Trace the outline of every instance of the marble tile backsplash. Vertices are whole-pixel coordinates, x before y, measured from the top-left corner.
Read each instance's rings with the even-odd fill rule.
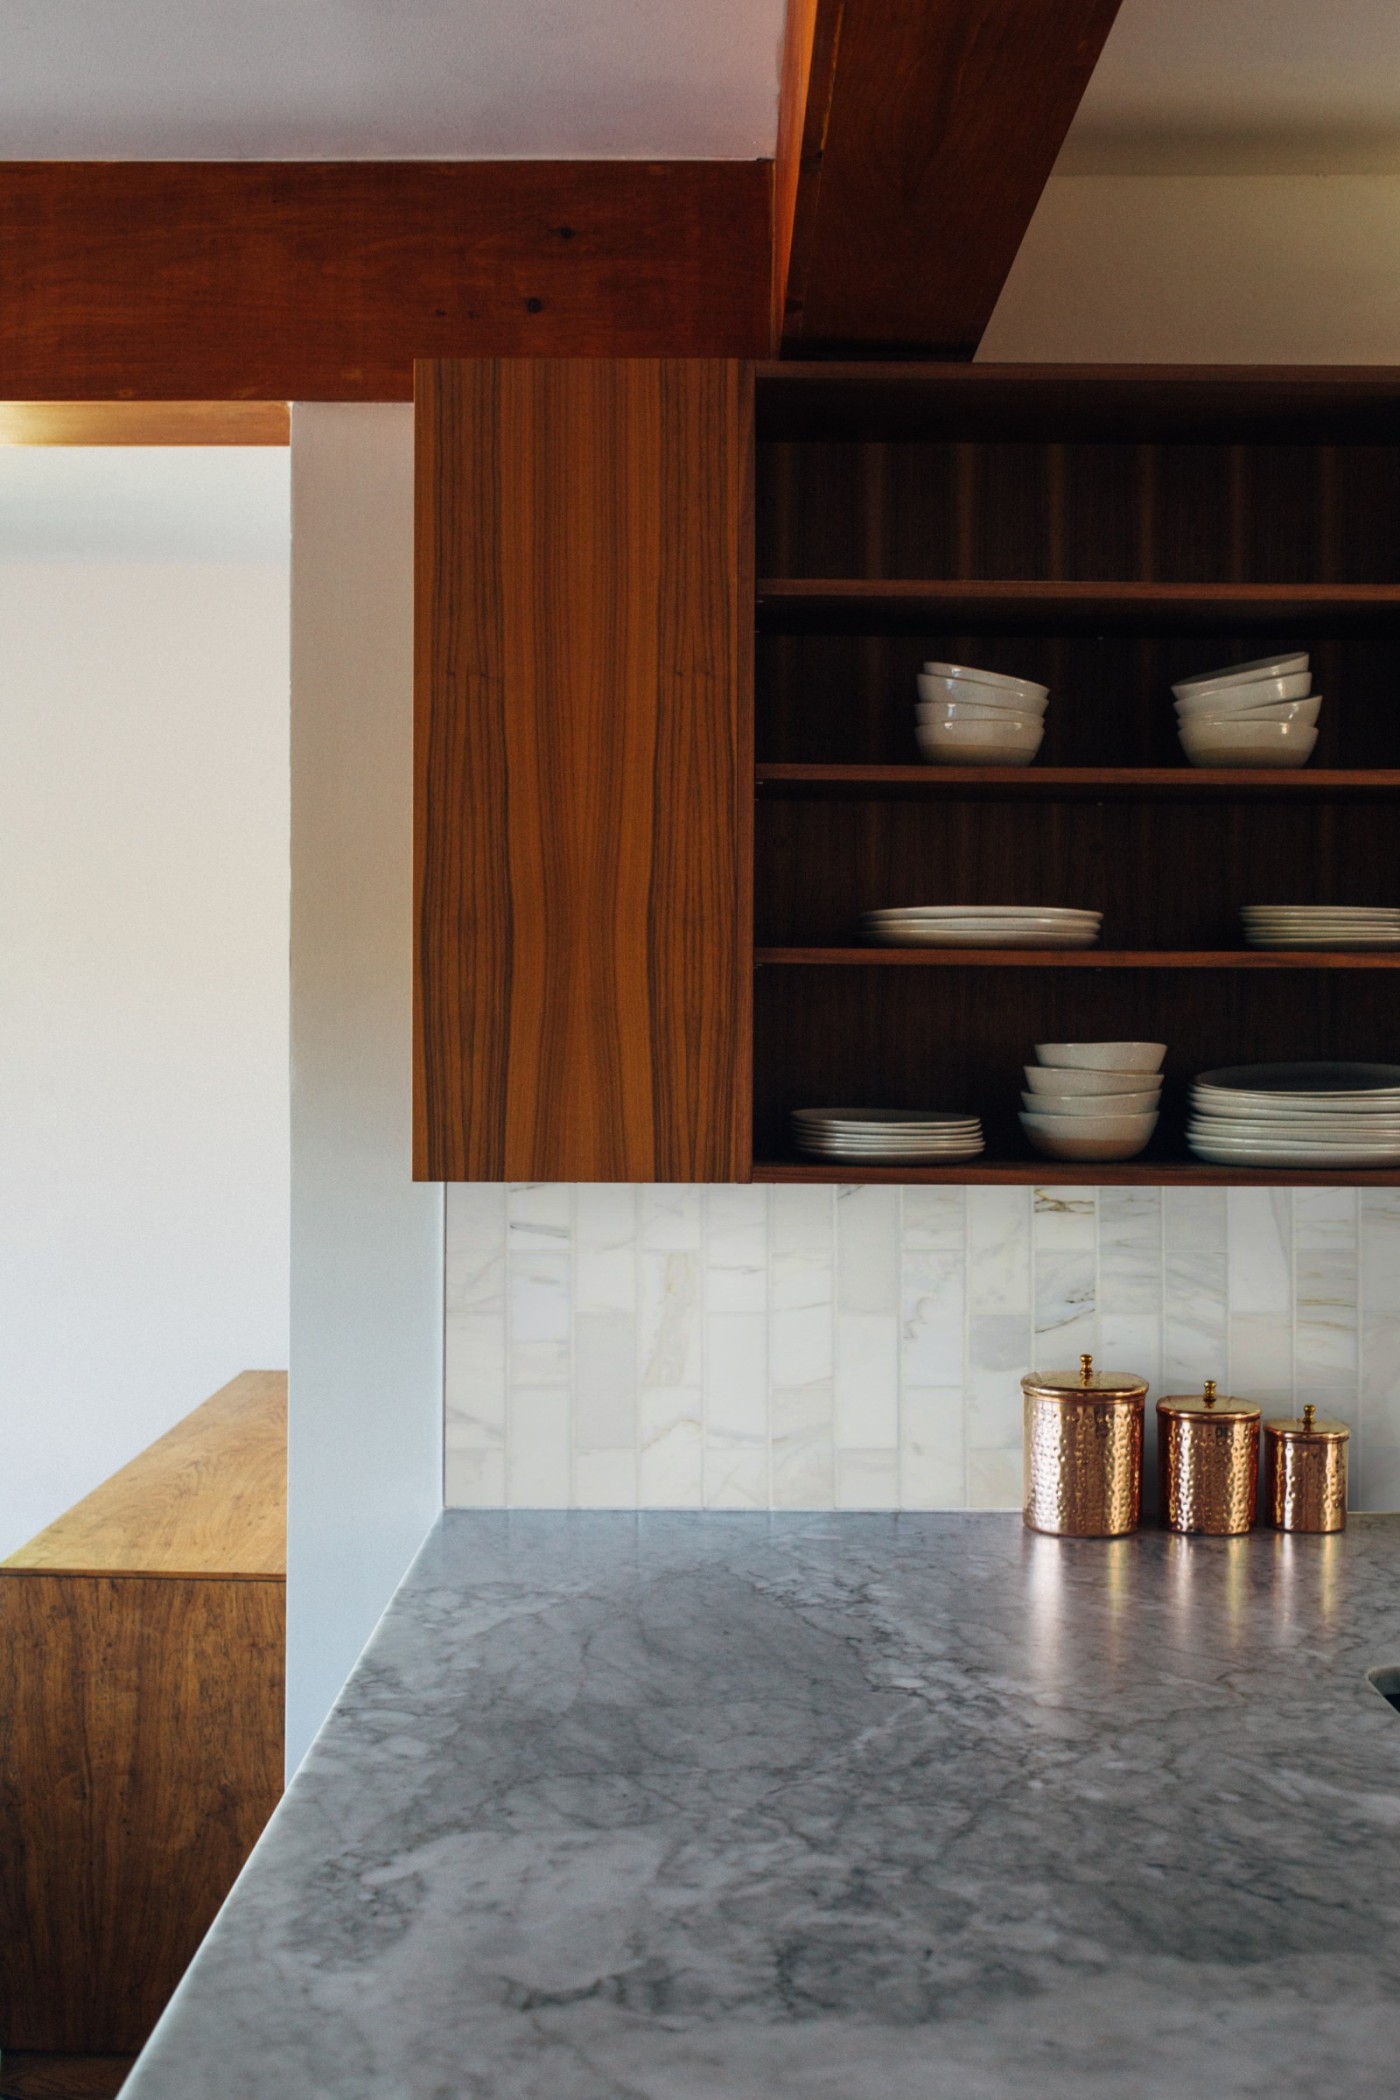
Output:
[[[1196,1387],[1207,1375],[1284,1413],[1310,1399],[1352,1424],[1352,1505],[1371,1510],[1400,1509],[1400,1190],[1023,1187],[453,1185],[446,1192],[446,1497],[453,1506],[840,1509],[1017,1509],[1021,1495],[1021,1373],[1071,1363],[1087,1348],[1106,1366],[1142,1372],[1156,1394]]]

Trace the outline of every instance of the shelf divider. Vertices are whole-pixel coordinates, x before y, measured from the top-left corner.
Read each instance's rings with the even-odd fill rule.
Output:
[[[1211,632],[1265,626],[1273,633],[1393,631],[1400,611],[1400,584],[1190,583],[1008,579],[769,578],[756,585],[759,629],[771,632],[915,632],[952,627],[1097,631]]]
[[[772,946],[755,948],[755,966],[799,967],[994,968],[1102,970],[1106,969],[1275,970],[1400,969],[1400,951],[1374,952],[1335,950],[1201,950],[1185,951],[1030,948],[1032,949],[868,946]]]
[[[1400,795],[1400,769],[1376,769],[974,766],[835,764],[772,762],[756,766],[756,784],[759,795],[870,798],[908,796],[950,799],[1118,800],[1256,798],[1298,799],[1340,797],[1386,799]]]
[[[1077,1163],[1047,1159],[1002,1161],[978,1160],[939,1166],[846,1164],[757,1159],[753,1166],[753,1181],[762,1183],[1031,1185],[1051,1187],[1074,1185],[1164,1185],[1329,1187],[1343,1186],[1400,1187],[1400,1168],[1335,1169],[1223,1167],[1189,1159],[1140,1158],[1124,1162]]]

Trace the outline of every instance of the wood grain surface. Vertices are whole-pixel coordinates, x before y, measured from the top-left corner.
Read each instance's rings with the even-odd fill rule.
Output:
[[[789,11],[788,36],[804,41],[805,51],[785,55],[785,101],[807,80],[800,134],[794,112],[783,128],[778,171],[779,210],[792,213],[790,234],[779,218],[775,248],[790,254],[784,301],[784,346],[812,356],[847,346],[969,358],[981,337],[1114,18],[1120,0],[816,0],[815,8]],[[791,140],[796,138],[797,178],[790,182]]]
[[[0,401],[0,446],[286,446],[290,439],[290,411],[286,402],[234,401],[176,401],[151,403],[131,401]]]
[[[131,1462],[1,1564],[0,1570],[259,1577],[285,1574],[287,1373],[278,1371],[244,1371]]]
[[[67,2053],[17,2051],[6,2048],[0,2056],[0,2100],[115,2100],[131,2069],[135,2057],[127,2055],[75,2055]]]
[[[751,965],[752,722],[751,373],[729,361],[573,359],[446,363],[421,368],[419,400],[416,797],[417,941],[415,1173],[432,1179],[731,1180],[747,1175]]]
[[[0,164],[0,251],[4,257],[4,296],[0,304],[0,394],[24,400],[91,398],[409,400],[414,358],[480,355],[762,355],[770,324],[770,168],[761,162],[523,162],[399,163],[113,163],[13,162]]]
[[[139,2050],[281,1793],[285,1583],[28,1573],[0,1580],[0,1941],[0,2048],[114,2052]]]

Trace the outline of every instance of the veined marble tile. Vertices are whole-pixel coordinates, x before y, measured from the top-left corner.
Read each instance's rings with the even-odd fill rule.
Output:
[[[800,1253],[775,1253],[771,1256],[769,1334],[770,1377],[774,1387],[798,1387],[817,1381],[830,1382],[834,1374],[834,1269],[830,1256],[805,1251]]]
[[[1360,1193],[1360,1234],[1361,1302],[1367,1312],[1400,1312],[1400,1189],[1363,1189]]]
[[[644,1186],[641,1191],[641,1246],[648,1251],[699,1251],[702,1246],[702,1187],[688,1184],[658,1184]]]
[[[642,1384],[669,1388],[699,1386],[702,1378],[702,1266],[699,1252],[646,1252],[639,1260],[640,1311],[639,1360]]]
[[[1107,1186],[1098,1191],[1098,1304],[1100,1317],[1160,1313],[1162,1298],[1162,1209],[1160,1188]]]
[[[967,1190],[966,1237],[968,1308],[976,1312],[1029,1312],[1032,1300],[1031,1267],[1032,1190],[1028,1187],[973,1186]]]
[[[1096,1259],[1093,1250],[1043,1253],[1037,1247],[1034,1266],[1035,1292],[1034,1318],[1035,1336],[1035,1368],[1046,1370],[1071,1366],[1078,1355],[1097,1348],[1096,1297]]]
[[[445,1456],[444,1481],[444,1503],[449,1508],[498,1508],[506,1505],[506,1460],[504,1450],[456,1449],[449,1444]]]
[[[780,1509],[820,1509],[833,1507],[835,1490],[834,1393],[830,1379],[789,1388],[775,1385],[770,1398],[771,1470],[771,1506]]]
[[[980,1511],[1012,1511],[1022,1509],[1024,1500],[1023,1454],[1020,1450],[1001,1449],[984,1451],[969,1451],[967,1455],[967,1508]]]
[[[837,1187],[837,1289],[839,1310],[851,1314],[899,1314],[900,1190],[893,1185],[842,1185]]]
[[[1100,1313],[1097,1363],[1102,1370],[1134,1373],[1148,1380],[1149,1390],[1147,1412],[1150,1417],[1156,1399],[1164,1390],[1161,1370],[1162,1340],[1160,1315],[1149,1313]]]
[[[756,1446],[752,1439],[733,1439],[707,1433],[704,1452],[704,1507],[715,1510],[763,1510],[771,1506],[766,1439]]]
[[[582,1509],[632,1509],[638,1505],[638,1459],[634,1449],[575,1452],[573,1463],[573,1506]]]
[[[1357,1190],[1339,1189],[1301,1189],[1294,1192],[1294,1354],[1295,1390],[1310,1398],[1314,1386],[1355,1392],[1358,1370],[1359,1284],[1358,1261]]]
[[[761,1186],[709,1187],[705,1193],[705,1220],[706,1306],[709,1313],[763,1313],[767,1307],[767,1190]]]
[[[1023,1431],[1024,1398],[1020,1379],[1031,1369],[1032,1334],[1030,1321],[1023,1314],[973,1314],[968,1321],[968,1367],[965,1390],[964,1435],[967,1454],[995,1450],[1014,1451],[1019,1465]]]
[[[570,1505],[572,1492],[569,1394],[566,1389],[517,1387],[513,1392],[507,1456],[507,1502],[514,1508],[564,1508]]]
[[[509,1241],[512,1247],[556,1247],[567,1243],[571,1234],[572,1215],[571,1204],[572,1186],[568,1184],[513,1184],[507,1186],[506,1197]]]
[[[637,1294],[638,1191],[630,1185],[582,1184],[575,1190],[574,1249],[575,1311],[580,1314],[608,1312],[635,1313]]]
[[[1192,1252],[1225,1251],[1228,1245],[1227,1190],[1218,1188],[1169,1186],[1163,1190],[1164,1243],[1167,1250]]]
[[[835,1422],[837,1447],[844,1449],[886,1449],[893,1453],[898,1444],[899,1324],[894,1315],[840,1312],[836,1324]]]
[[[1165,1280],[1162,1377],[1165,1391],[1191,1391],[1207,1377],[1221,1381],[1226,1374],[1227,1324],[1226,1260],[1222,1247],[1195,1252],[1169,1244],[1165,1266]],[[1190,1190],[1183,1193],[1215,1195],[1224,1191]],[[1184,1192],[1170,1188],[1169,1197]]]
[[[449,1324],[444,1355],[445,1430],[449,1448],[503,1448],[508,1410],[507,1358],[504,1320],[501,1314],[458,1316]]]
[[[839,1509],[888,1511],[896,1507],[899,1489],[899,1468],[897,1454],[892,1450],[839,1450],[836,1461],[837,1469],[836,1505]]]
[[[1350,1487],[1354,1506],[1369,1510],[1400,1511],[1400,1311],[1368,1309],[1362,1317],[1361,1332],[1359,1405],[1360,1451],[1354,1455]]]
[[[448,1321],[460,1316],[503,1311],[505,1298],[506,1191],[501,1184],[448,1184],[445,1207],[445,1310]]]
[[[1060,1187],[1046,1184],[1033,1190],[1032,1241],[1034,1256],[1073,1251],[1095,1251],[1097,1244],[1097,1192],[1094,1188],[1075,1185]]]
[[[717,1439],[767,1448],[768,1328],[764,1314],[756,1312],[707,1313],[705,1325],[705,1432],[707,1447]]]
[[[512,1344],[567,1343],[571,1332],[572,1297],[569,1253],[513,1249],[509,1264],[509,1331]]]
[[[636,1322],[628,1311],[580,1312],[574,1323],[574,1399],[573,1432],[575,1453],[615,1451],[634,1446],[637,1416]]]
[[[638,1501],[642,1508],[697,1508],[703,1505],[704,1465],[701,1392],[697,1387],[686,1389],[643,1388],[639,1402]]]
[[[778,1184],[768,1189],[771,1249],[774,1254],[805,1255],[833,1262],[835,1243],[835,1189],[830,1186],[799,1184]]]
[[[961,1244],[955,1252],[933,1252],[906,1245],[903,1260],[900,1377],[906,1383],[934,1388],[959,1383],[964,1367],[964,1257]]]
[[[1291,1314],[1293,1301],[1292,1258],[1292,1192],[1285,1188],[1230,1188],[1224,1192],[1226,1201],[1228,1257],[1228,1301],[1231,1314],[1271,1314],[1286,1318]]]
[[[1237,1313],[1232,1308],[1228,1319],[1228,1373],[1220,1388],[1242,1398],[1257,1399],[1263,1392],[1287,1397],[1290,1411],[1292,1407],[1294,1375],[1292,1324],[1274,1314],[1255,1312]]]
[[[907,1510],[957,1510],[966,1506],[963,1393],[960,1385],[937,1388],[905,1386],[900,1399],[899,1508]]]
[[[906,1254],[911,1250],[954,1256],[962,1265],[966,1251],[966,1191],[958,1186],[912,1184],[901,1189],[901,1241]]]

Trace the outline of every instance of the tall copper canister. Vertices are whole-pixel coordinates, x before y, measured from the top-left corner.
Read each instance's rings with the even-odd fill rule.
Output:
[[[1114,1538],[1136,1530],[1140,1519],[1144,1405],[1148,1382],[1134,1374],[1094,1372],[1091,1355],[1081,1356],[1079,1370],[1031,1373],[1021,1380],[1024,1397],[1025,1524],[1034,1530],[1065,1536]]]
[[[1270,1420],[1264,1424],[1264,1480],[1269,1524],[1283,1531],[1324,1533],[1343,1530],[1346,1523],[1348,1426],[1341,1421],[1318,1419],[1314,1404],[1305,1405],[1301,1419]]]
[[[1157,1401],[1158,1435],[1159,1517],[1163,1526],[1175,1532],[1228,1536],[1249,1532],[1256,1519],[1261,1415],[1261,1407],[1246,1400],[1217,1395],[1215,1381],[1206,1381],[1200,1395],[1168,1395]]]

